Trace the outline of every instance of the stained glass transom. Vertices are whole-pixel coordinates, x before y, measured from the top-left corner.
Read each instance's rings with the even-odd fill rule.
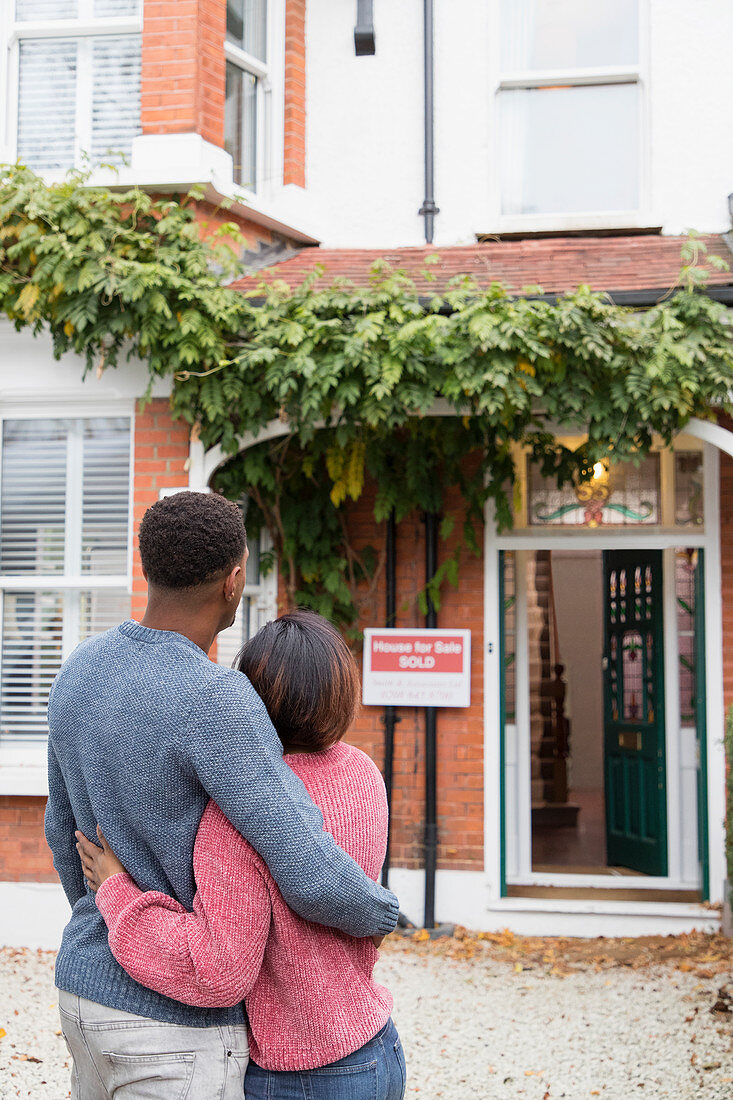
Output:
[[[604,526],[631,526],[660,524],[660,471],[659,454],[652,453],[641,460],[638,466],[631,463],[596,463],[591,480],[558,487],[554,479],[543,477],[536,466],[528,460],[528,521],[531,526],[583,526],[589,528]]]

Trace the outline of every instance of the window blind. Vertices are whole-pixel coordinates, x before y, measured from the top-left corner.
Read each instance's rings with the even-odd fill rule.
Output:
[[[129,488],[130,424],[127,418],[77,420],[9,420],[4,423],[2,457],[2,496],[0,500],[0,573],[9,575],[65,573],[75,575],[82,573],[117,575],[126,574],[129,518]]]
[[[45,591],[5,592],[3,603],[2,670],[0,678],[0,730],[3,740],[9,737],[15,742],[41,739],[46,733],[46,709],[49,689],[61,663],[63,643],[63,595],[57,592]]]
[[[40,21],[70,19],[78,17],[79,13],[79,5],[78,0],[16,0],[15,11],[17,21]]]
[[[137,15],[140,8],[140,0],[94,0],[94,4],[93,11],[95,18],[112,17],[123,18]]]
[[[0,586],[2,590],[2,622],[0,660],[0,743],[38,742],[46,736],[46,708],[49,688],[62,661],[83,638],[105,630],[129,616],[129,594],[126,582],[110,588],[107,578],[127,576],[129,536],[130,419],[124,417],[45,420],[8,420],[3,423],[0,489]],[[56,576],[75,586],[54,588]]]
[[[130,453],[130,423],[126,418],[83,421],[81,546],[81,572],[99,574],[125,574],[127,570],[127,556],[129,531]]]
[[[69,167],[75,160],[77,65],[77,41],[72,39],[40,39],[20,42],[19,71],[18,135],[18,159],[35,169],[51,169]]]
[[[66,421],[21,420],[5,422],[3,429],[1,494],[0,502],[0,573],[14,575],[32,573],[44,574],[63,573],[65,554],[66,502],[66,483],[68,426]]]
[[[120,163],[130,156],[133,138],[140,133],[141,57],[141,34],[121,34],[76,38],[49,38],[21,40],[19,51],[18,158],[36,171],[70,168],[82,153],[88,153],[93,163]],[[79,78],[91,71],[91,96],[79,102]]]
[[[77,592],[31,591],[5,592],[3,600],[2,669],[0,676],[0,742],[15,744],[43,741],[47,734],[46,714],[49,690],[64,658],[77,642],[110,628],[129,616],[129,596],[126,591],[101,589]],[[76,621],[75,635],[70,644],[66,638]]]
[[[141,132],[140,117],[141,73],[141,35],[126,35],[94,38],[92,46],[92,130],[91,153],[93,162],[119,163],[130,153],[133,138]]]

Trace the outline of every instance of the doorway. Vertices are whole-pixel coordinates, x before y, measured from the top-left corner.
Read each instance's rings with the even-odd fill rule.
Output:
[[[670,547],[666,549],[576,548],[564,547],[503,552],[505,821],[507,882],[511,884],[592,882],[639,887],[697,888],[702,881],[698,862],[700,753],[698,746],[705,730],[700,705],[704,692],[701,580],[702,551]]]

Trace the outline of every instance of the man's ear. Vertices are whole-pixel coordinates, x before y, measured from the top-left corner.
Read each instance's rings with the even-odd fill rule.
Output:
[[[231,602],[237,595],[238,583],[242,573],[242,568],[241,564],[237,564],[225,578],[223,588],[223,594],[226,602]]]

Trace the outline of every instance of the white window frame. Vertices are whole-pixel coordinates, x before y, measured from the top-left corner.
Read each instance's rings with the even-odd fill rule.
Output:
[[[111,588],[122,589],[132,595],[132,569],[134,474],[135,402],[128,400],[101,402],[60,410],[58,403],[42,405],[38,404],[6,403],[0,411],[0,430],[6,420],[47,420],[88,419],[126,417],[130,419],[130,447],[128,521],[128,547],[126,572],[119,575],[71,574],[26,574],[16,576],[0,574],[0,628],[2,624],[2,597],[6,591],[29,590],[79,591],[102,590]],[[45,742],[20,745],[0,744],[0,795],[47,795],[47,748]],[[65,620],[62,657],[66,658],[77,644]],[[0,447],[0,464],[3,453]]]
[[[639,24],[638,29],[639,52],[637,65],[545,70],[502,70],[500,52],[500,0],[494,0],[493,15],[494,66],[497,77],[492,99],[493,162],[491,188],[498,232],[510,233],[625,228],[642,228],[651,225],[650,204],[651,149],[648,87],[650,66],[649,29],[650,18],[648,0],[639,0],[638,13]],[[613,85],[634,83],[639,89],[639,152],[638,207],[626,211],[582,210],[566,213],[503,214],[501,208],[501,190],[499,112],[502,92],[518,89],[536,89],[559,84],[572,87]]]
[[[530,734],[528,640],[526,616],[526,554],[539,549],[661,549],[664,554],[664,578],[665,721],[668,876],[643,876],[633,880],[634,888],[668,890],[697,890],[701,885],[684,854],[686,837],[697,836],[697,820],[690,800],[683,804],[686,775],[697,766],[688,749],[694,741],[690,725],[681,723],[679,709],[678,650],[674,553],[682,545],[705,550],[705,645],[708,764],[708,779],[715,774],[713,758],[723,739],[716,740],[715,731],[724,724],[720,708],[723,696],[720,645],[715,641],[720,617],[720,587],[713,582],[720,568],[719,483],[719,452],[700,437],[681,433],[667,449],[657,440],[655,446],[662,456],[660,493],[662,513],[674,517],[674,452],[699,450],[703,457],[704,527],[649,526],[608,527],[520,528],[499,535],[491,508],[487,506],[484,551],[487,638],[499,638],[499,550],[517,551],[516,687],[516,718],[507,728],[508,757],[504,766],[504,817],[507,885],[571,887],[628,888],[630,880],[622,876],[532,870]],[[486,788],[485,851],[497,855],[496,809],[490,796],[499,783],[491,770],[501,735],[498,707],[491,704],[484,709],[487,761],[485,767]],[[485,690],[496,683],[501,670],[495,661],[489,674],[487,658]],[[708,822],[712,824],[715,804],[709,793]]]
[[[0,118],[0,162],[15,163],[18,153],[19,66],[21,42],[32,39],[73,38],[82,40],[77,79],[76,143],[73,168],[80,168],[82,154],[91,150],[92,137],[90,104],[91,98],[91,38],[101,36],[141,34],[143,27],[143,0],[139,0],[139,9],[136,17],[93,17],[93,0],[79,0],[79,17],[74,19],[27,21],[16,21],[15,16],[15,0],[5,0],[0,13],[0,92],[5,91],[5,116]],[[43,178],[51,183],[60,181],[66,176],[67,169],[43,170]]]
[[[256,633],[259,629],[278,615],[278,577],[277,560],[264,578],[260,567],[260,581],[256,584],[245,584],[242,595],[242,602],[248,598],[253,601],[252,609],[254,617],[252,625],[252,633]],[[272,541],[268,532],[263,528],[259,535],[259,543],[260,561],[263,554],[272,552]],[[217,650],[217,662],[229,668],[229,661],[219,661],[219,654]],[[239,617],[234,624],[239,626]]]
[[[256,142],[255,189],[249,188],[242,184],[234,184],[237,190],[251,197],[261,197],[271,195],[282,180],[284,123],[285,0],[267,0],[266,19],[266,63],[226,39],[223,44],[225,61],[257,78],[256,105]]]

